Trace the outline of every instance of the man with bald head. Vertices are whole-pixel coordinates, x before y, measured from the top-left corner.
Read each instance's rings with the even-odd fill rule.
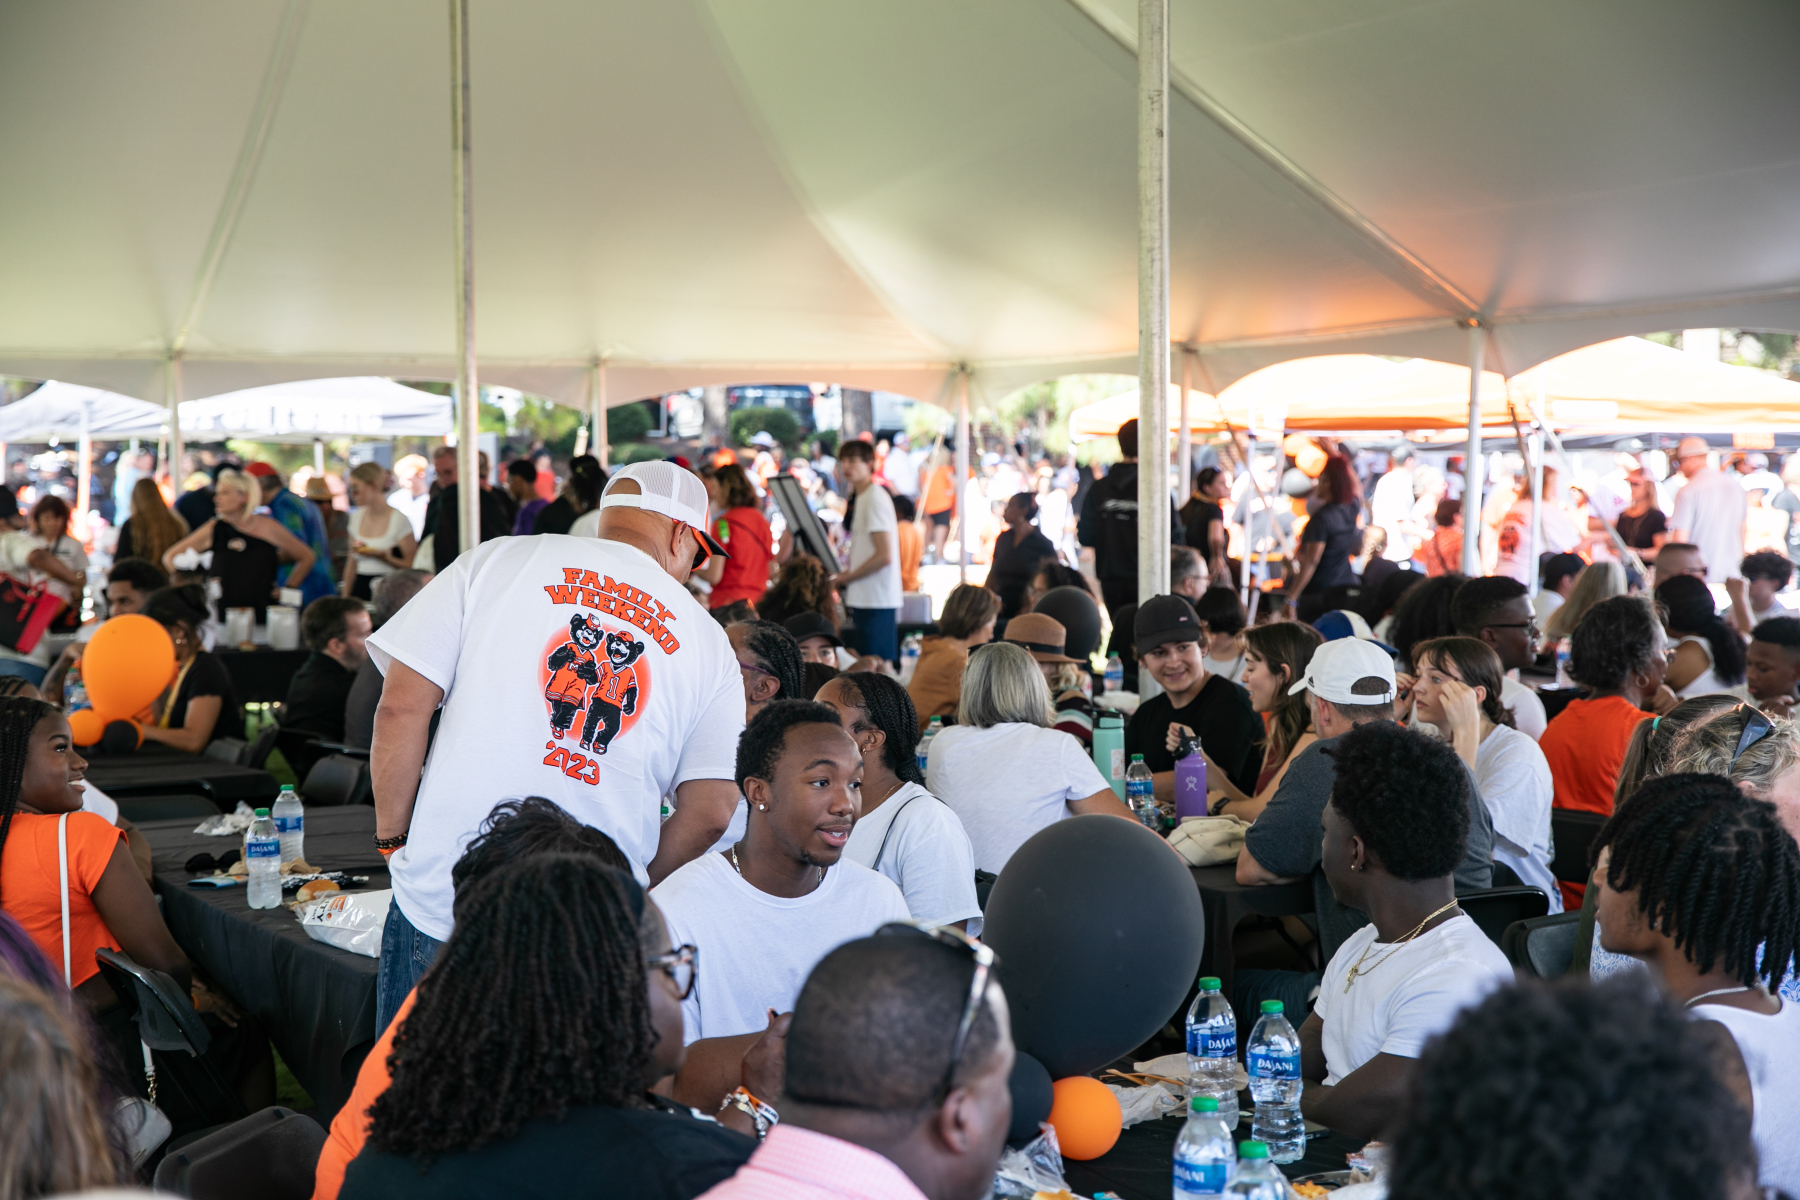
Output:
[[[1748,503],[1745,491],[1736,479],[1708,465],[1709,446],[1703,438],[1690,435],[1681,439],[1675,453],[1676,466],[1686,480],[1675,499],[1668,540],[1673,543],[1688,543],[1696,547],[1707,566],[1706,581],[1719,584],[1734,575],[1744,555]],[[1658,579],[1665,577],[1659,557]]]
[[[556,535],[496,539],[454,559],[367,643],[385,678],[375,718],[372,756],[377,848],[387,855],[395,892],[382,944],[377,1028],[385,1024],[452,930],[450,868],[492,804],[507,796],[540,795],[614,838],[642,881],[656,883],[721,837],[738,800],[734,758],[746,711],[736,658],[725,633],[682,586],[720,547],[707,533],[707,498],[699,477],[671,462],[635,463],[616,472],[602,496],[597,538]],[[427,750],[432,715],[442,706],[439,727]],[[661,820],[665,797],[672,798],[674,814]]]

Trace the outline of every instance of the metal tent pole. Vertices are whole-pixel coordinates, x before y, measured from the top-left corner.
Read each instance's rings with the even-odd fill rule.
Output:
[[[591,369],[590,393],[593,403],[593,435],[591,441],[592,451],[603,470],[609,469],[610,448],[607,427],[606,365],[604,359],[596,359]]]
[[[469,57],[468,0],[450,0],[451,50],[451,118],[453,141],[454,236],[456,245],[455,276],[458,309],[457,332],[458,367],[457,386],[457,432],[459,551],[470,551],[480,542],[480,495],[478,429],[479,401],[474,320]]]
[[[1467,446],[1465,454],[1464,529],[1462,552],[1462,572],[1471,579],[1481,574],[1480,531],[1481,527],[1482,479],[1485,474],[1481,445],[1481,381],[1484,368],[1485,332],[1479,324],[1470,325],[1470,386],[1468,416]]]
[[[1178,502],[1185,503],[1193,483],[1192,453],[1193,449],[1190,427],[1190,400],[1192,385],[1193,351],[1192,346],[1184,346],[1182,353],[1182,376],[1179,406],[1179,426],[1177,458],[1178,472],[1177,492]]]
[[[958,553],[959,583],[966,583],[970,548],[969,544],[971,524],[966,503],[970,456],[969,374],[966,367],[959,368],[958,377],[959,381],[955,462],[954,511],[958,529]]]
[[[1169,355],[1168,154],[1166,133],[1168,76],[1168,0],[1138,0],[1138,212],[1139,216],[1138,299],[1139,452],[1138,457],[1138,602],[1168,591],[1170,531],[1168,428]]]
[[[1538,564],[1544,545],[1542,528],[1543,512],[1544,464],[1544,437],[1541,427],[1533,429],[1531,444],[1533,458],[1530,487],[1532,494],[1529,552],[1527,560],[1530,577],[1527,584],[1531,598],[1535,600],[1540,589],[1541,573]]]

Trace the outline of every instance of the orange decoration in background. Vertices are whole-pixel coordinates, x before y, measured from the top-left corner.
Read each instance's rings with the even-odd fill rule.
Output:
[[[1054,1104],[1047,1120],[1056,1130],[1058,1146],[1063,1157],[1079,1161],[1086,1161],[1105,1155],[1116,1143],[1122,1130],[1122,1112],[1116,1097],[1104,1084],[1088,1076],[1073,1076],[1054,1082],[1053,1087]]]
[[[107,722],[91,708],[78,710],[69,714],[68,721],[74,742],[79,746],[91,746],[97,744],[101,739]]]
[[[81,675],[95,712],[102,722],[132,718],[144,710],[167,688],[175,673],[175,652],[169,634],[159,622],[138,613],[110,618],[96,631],[81,659]]]

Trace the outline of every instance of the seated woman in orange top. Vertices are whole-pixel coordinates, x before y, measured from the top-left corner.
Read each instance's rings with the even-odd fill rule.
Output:
[[[924,730],[933,716],[954,718],[961,693],[962,678],[971,648],[991,642],[1002,601],[994,591],[979,585],[961,584],[949,593],[935,633],[924,637],[919,658],[906,688],[917,710],[920,729]]]

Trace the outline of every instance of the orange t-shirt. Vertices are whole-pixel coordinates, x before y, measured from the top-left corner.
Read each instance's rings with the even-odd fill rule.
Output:
[[[930,516],[947,511],[953,507],[955,499],[955,491],[953,475],[949,467],[945,465],[940,465],[931,472],[926,481],[922,503],[924,512]]]
[[[60,877],[58,854],[58,816],[15,812],[0,860],[0,907],[20,923],[49,961],[60,971],[63,963]],[[126,834],[95,813],[75,812],[68,815],[67,830],[70,905],[71,981],[76,987],[99,972],[94,953],[100,948],[119,949],[120,945],[96,909],[91,897],[119,845]]]
[[[916,524],[911,521],[899,521],[897,527],[897,537],[900,559],[902,592],[917,592],[921,590],[918,572],[922,557],[923,540]]]
[[[360,1068],[350,1097],[334,1117],[315,1169],[315,1188],[311,1200],[336,1200],[349,1164],[363,1149],[370,1127],[369,1108],[391,1083],[387,1062],[396,1033],[414,1005],[417,995],[416,986],[407,996],[364,1060]]]
[[[1555,808],[1593,812],[1610,817],[1614,808],[1614,793],[1629,741],[1639,722],[1654,717],[1616,695],[1599,699],[1571,701],[1549,724],[1538,742],[1552,773]],[[1579,907],[1582,900],[1583,884],[1561,883],[1566,907]]]

